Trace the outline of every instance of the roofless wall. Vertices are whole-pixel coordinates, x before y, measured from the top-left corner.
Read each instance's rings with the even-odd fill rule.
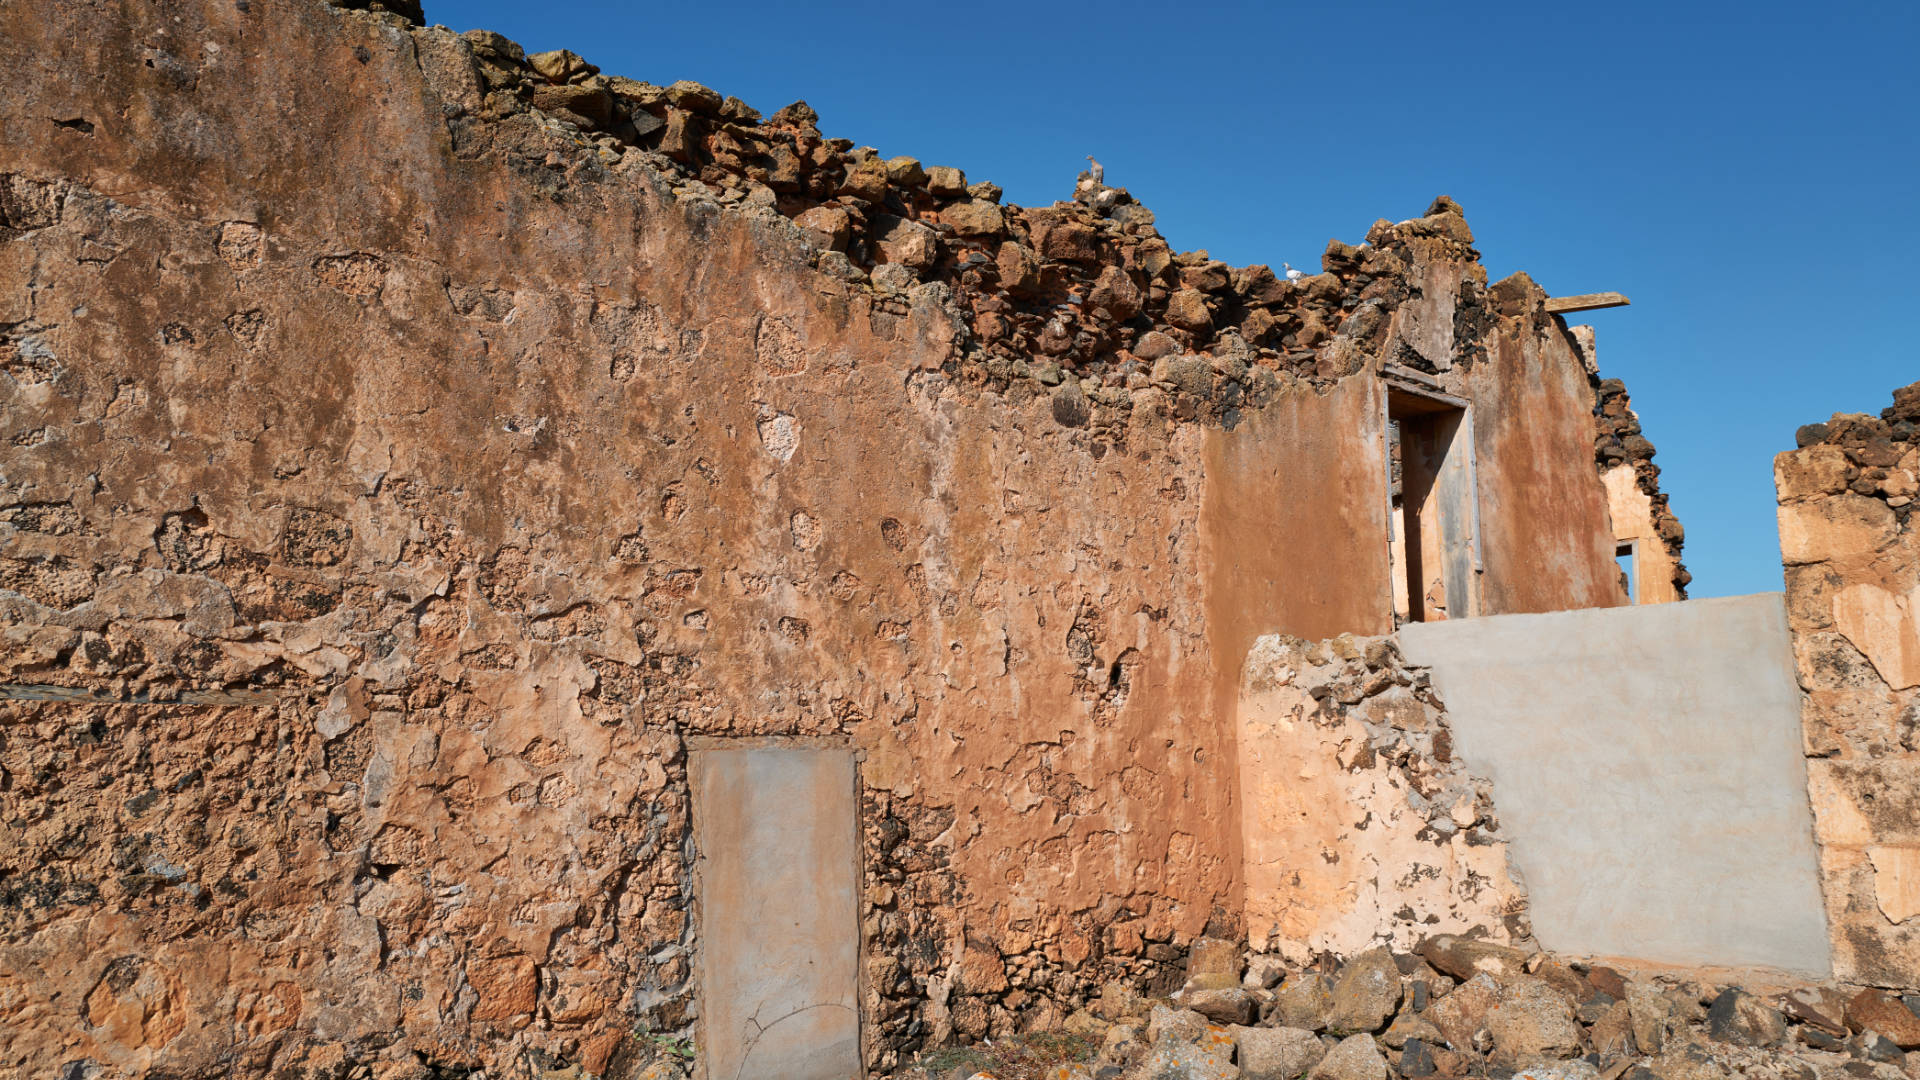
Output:
[[[521,60],[510,43],[302,2],[100,6],[37,0],[8,8],[0,48],[17,90],[0,103],[0,628],[0,773],[12,811],[0,855],[0,1000],[8,1001],[9,1065],[74,1060],[179,1077],[370,1059],[497,1067],[528,1052],[619,1076],[641,1030],[675,1033],[694,1024],[702,937],[688,763],[697,740],[764,738],[843,748],[858,758],[860,1008],[871,1067],[948,1036],[980,1037],[1069,1012],[1110,980],[1166,987],[1197,934],[1232,931],[1243,901],[1233,706],[1244,659],[1260,634],[1383,633],[1394,621],[1392,394],[1464,402],[1477,506],[1453,611],[1538,611],[1622,602],[1594,451],[1593,386],[1563,325],[1524,276],[1488,288],[1457,205],[1372,230],[1299,284],[1171,249],[1133,198],[1088,177],[1070,203],[1013,208],[990,186],[823,139],[803,105],[767,118],[691,84],[664,89]]]

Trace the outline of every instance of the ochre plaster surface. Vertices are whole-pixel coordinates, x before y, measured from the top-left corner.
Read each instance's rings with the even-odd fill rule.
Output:
[[[923,1046],[1047,1025],[1115,981],[1164,990],[1202,932],[1242,930],[1238,673],[1259,634],[1380,633],[1389,621],[1377,368],[1413,339],[1503,407],[1478,418],[1491,609],[1593,603],[1611,572],[1603,496],[1588,459],[1519,464],[1591,437],[1591,390],[1566,362],[1538,288],[1507,289],[1496,318],[1457,206],[1375,231],[1316,278],[1298,376],[1219,354],[1174,354],[1095,386],[1097,410],[1032,378],[988,377],[976,337],[989,312],[959,309],[945,282],[886,288],[822,270],[814,237],[762,203],[723,206],[630,152],[609,158],[545,116],[490,113],[468,39],[306,2],[108,7],[35,0],[0,15],[0,55],[24,90],[0,100],[0,478],[0,678],[13,687],[56,684],[80,701],[0,700],[0,764],[12,812],[0,832],[0,1069],[86,1061],[127,1074],[220,1075],[371,1060],[459,1071],[530,1059],[623,1076],[645,1048],[633,1033],[691,1030],[701,932],[691,891],[688,738],[834,735],[860,751],[864,1058],[883,1069]],[[1097,269],[1111,292],[1207,266]],[[1221,394],[1258,382],[1261,404],[1227,408]]]

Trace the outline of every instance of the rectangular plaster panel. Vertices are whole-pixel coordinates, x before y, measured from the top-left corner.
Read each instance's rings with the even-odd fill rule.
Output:
[[[1802,752],[1800,700],[1781,595],[1773,593],[1644,607],[1609,608],[1408,625],[1402,632],[1403,652],[1414,663],[1429,666],[1467,768],[1492,780],[1495,806],[1526,884],[1535,936],[1549,950],[1673,963],[1768,967],[1823,976],[1831,967]]]
[[[700,912],[701,1052],[706,1080],[848,1080],[862,1075],[858,1001],[858,908],[854,759],[850,748],[757,744],[696,749],[692,756]]]

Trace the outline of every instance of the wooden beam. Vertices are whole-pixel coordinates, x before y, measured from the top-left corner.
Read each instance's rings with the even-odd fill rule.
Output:
[[[1626,296],[1617,292],[1604,292],[1600,293],[1561,297],[1549,297],[1545,303],[1545,311],[1556,314],[1627,306],[1631,303]]]

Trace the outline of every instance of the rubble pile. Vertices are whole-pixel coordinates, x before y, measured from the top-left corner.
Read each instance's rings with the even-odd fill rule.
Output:
[[[1509,1077],[1518,1080],[1703,1080],[1738,1077],[1814,1080],[1862,1077],[1903,1080],[1920,1070],[1920,1001],[1871,988],[1812,985],[1751,990],[1681,974],[1646,975],[1492,943],[1477,937],[1445,935],[1429,938],[1409,953],[1377,947],[1336,964],[1329,957],[1307,968],[1287,967],[1271,956],[1244,956],[1234,942],[1207,939],[1194,944],[1185,985],[1168,999],[1142,999],[1118,984],[1064,1024],[1089,1050],[1086,1061],[1055,1066],[1044,1075],[1057,1080],[1379,1080],[1424,1077]],[[935,1065],[901,1073],[916,1080],[978,1080],[987,1075],[964,1068],[943,1072]]]

